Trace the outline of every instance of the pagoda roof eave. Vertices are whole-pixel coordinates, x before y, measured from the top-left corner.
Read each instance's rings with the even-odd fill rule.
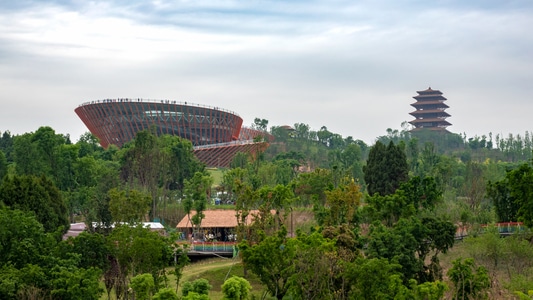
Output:
[[[443,116],[450,117],[451,115],[442,110],[417,110],[410,113],[408,114],[415,116],[420,115],[433,114],[437,114],[441,116]]]
[[[408,131],[412,132],[416,132],[426,130],[435,131],[450,132],[444,127],[417,127],[410,130]]]
[[[449,108],[449,106],[442,102],[438,101],[424,101],[420,102],[415,102],[411,104],[410,105],[414,107],[421,107],[431,105],[437,105],[440,107],[445,108]]]
[[[431,98],[440,99],[444,101],[448,99],[444,97],[445,96],[431,94],[427,94],[425,95],[421,95],[413,96],[414,99],[422,99]]]
[[[433,119],[416,119],[409,122],[411,124],[416,125],[414,124],[425,123],[434,123],[442,125],[448,125],[446,126],[453,125],[445,120],[436,118],[431,118]]]

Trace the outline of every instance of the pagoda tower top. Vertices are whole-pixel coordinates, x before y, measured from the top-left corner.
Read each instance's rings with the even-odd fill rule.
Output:
[[[444,111],[450,107],[444,103],[447,99],[442,96],[442,92],[428,87],[428,89],[421,91],[417,91],[418,95],[413,97],[417,102],[411,104],[416,110],[410,113],[416,119],[409,122],[411,124],[416,127],[410,131],[418,131],[423,129],[427,129],[435,131],[447,131],[446,127],[451,125],[451,123],[447,122],[446,118],[451,116]]]

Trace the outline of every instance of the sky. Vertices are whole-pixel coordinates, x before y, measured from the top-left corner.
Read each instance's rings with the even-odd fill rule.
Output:
[[[389,128],[401,130],[403,122],[412,120],[413,96],[429,87],[440,90],[447,99],[450,126],[447,130],[469,136],[522,134],[533,129],[533,1],[489,0],[407,1],[403,0],[323,1],[246,1],[48,0],[7,0],[0,3],[0,133],[9,130],[13,135],[34,132],[41,126],[51,126],[57,133],[70,135],[74,142],[88,130],[74,112],[74,108],[87,101],[112,98],[170,99],[223,108],[238,113],[249,127],[255,118],[267,119],[269,127],[303,123],[318,131],[323,125],[331,132],[359,139],[371,144]]]

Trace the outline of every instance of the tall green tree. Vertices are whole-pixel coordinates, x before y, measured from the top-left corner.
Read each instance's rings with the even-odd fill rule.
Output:
[[[293,202],[295,197],[293,191],[289,186],[279,184],[274,187],[265,186],[261,188],[258,192],[260,198],[266,210],[274,210],[275,214],[276,230],[284,223],[285,218],[290,211],[291,205]]]
[[[151,197],[145,193],[134,190],[129,190],[127,191],[114,188],[108,192],[110,200],[109,203],[109,209],[115,222],[124,222],[132,224],[142,223],[150,209]]]
[[[371,195],[377,193],[383,196],[392,194],[400,187],[401,183],[407,181],[409,167],[407,163],[406,155],[402,145],[396,145],[391,141],[387,147],[379,141],[370,150],[366,166],[363,169],[365,182],[367,185],[368,193]]]
[[[343,224],[348,224],[353,222],[362,198],[362,194],[360,191],[360,186],[354,182],[355,180],[348,178],[344,178],[345,182],[338,187],[330,191],[326,191],[326,205],[324,206],[317,205],[314,207],[315,217],[317,220],[319,225],[330,226],[335,226]]]
[[[148,273],[144,273],[146,274],[141,274],[134,276],[131,280],[130,286],[133,290],[136,299],[141,300],[150,300],[152,294],[155,287],[154,279],[152,275]]]
[[[355,284],[350,292],[350,299],[373,299],[377,300],[382,299],[395,299],[400,290],[403,286],[402,281],[401,266],[395,263],[391,263],[386,259],[373,258],[367,259],[359,258],[348,270],[346,275]]]
[[[15,164],[16,171],[18,174],[22,174],[26,175],[31,174],[41,175],[44,174],[49,175],[50,171],[49,167],[46,166],[45,161],[41,159],[41,153],[38,149],[37,145],[32,142],[32,134],[27,133],[19,136],[16,136],[13,140],[13,157]]]
[[[80,148],[79,153],[79,157],[84,157],[88,155],[92,156],[96,153],[102,152],[103,148],[99,145],[99,141],[98,138],[91,133],[89,132],[85,132],[87,133],[82,134],[78,140],[79,141],[75,144]]]
[[[424,209],[432,211],[438,203],[442,200],[442,190],[437,184],[433,177],[424,177],[422,178],[417,176],[411,178],[405,182],[401,185],[400,189],[408,200],[408,204],[412,204],[414,208],[417,212]]]
[[[111,228],[113,222],[111,213],[109,207],[110,198],[108,193],[110,189],[117,188],[121,183],[119,177],[119,166],[117,162],[109,161],[99,159],[95,161],[94,171],[87,174],[89,176],[96,174],[90,180],[86,178],[86,186],[80,187],[77,192],[78,202],[81,208],[81,214],[85,217],[85,222],[89,231],[101,231],[106,234]],[[79,165],[80,170],[85,166],[92,167],[92,163]],[[83,177],[83,172],[78,172],[78,177]],[[83,158],[79,161],[82,161],[86,158]]]
[[[287,243],[287,230],[283,227],[277,234],[269,236],[264,236],[260,243],[250,246],[245,242],[241,242],[239,245],[244,263],[249,267],[251,271],[259,277],[261,281],[266,287],[270,294],[277,299],[282,299],[287,293],[289,289],[289,279],[293,274],[293,260],[296,253],[294,247]]]
[[[42,256],[48,252],[51,246],[52,242],[45,232],[43,226],[39,223],[31,212],[18,210],[14,209],[0,208],[0,244],[0,266],[4,266],[11,265],[18,269],[22,268],[28,264],[39,264]]]
[[[12,162],[13,142],[13,137],[9,131],[4,131],[0,137],[0,150],[2,150],[6,156],[6,158],[8,162]]]
[[[341,154],[341,161],[344,167],[350,174],[354,178],[360,183],[358,184],[364,184],[364,180],[363,167],[362,163],[363,155],[362,150],[360,145],[354,142],[347,145],[344,149]]]
[[[197,159],[193,152],[194,151],[192,143],[188,140],[173,136],[166,135],[159,138],[164,140],[163,145],[167,155],[169,155],[167,167],[168,167],[166,180],[167,180],[166,186],[171,190],[183,190],[185,180],[193,177],[196,172],[205,172],[205,165]]]
[[[58,188],[62,191],[68,191],[70,192],[74,190],[78,187],[78,183],[76,181],[75,166],[78,159],[79,146],[71,144],[63,144],[56,147],[56,162],[55,160],[56,167],[54,170],[55,182]]]
[[[259,198],[257,189],[256,191],[251,184],[246,182],[244,178],[235,178],[233,190],[235,195],[235,208],[237,223],[236,233],[237,235],[237,241],[241,241],[244,239],[249,239],[251,238],[247,220],[250,216],[251,210],[254,209],[258,198]],[[241,169],[233,169],[231,173],[242,173],[237,171],[244,171]]]
[[[303,139],[305,140],[309,139],[310,135],[310,127],[308,124],[300,123],[295,123],[294,125],[294,129],[295,131],[294,136],[299,139]]]
[[[158,136],[153,132],[149,130],[145,130],[137,133],[135,139],[123,147],[119,153],[121,168],[121,179],[130,187],[148,192],[152,198],[152,202],[150,214],[150,218],[153,219],[158,215],[158,207],[161,202],[165,205],[167,200],[172,198],[173,192],[169,191],[182,190],[184,187],[184,180],[192,178],[195,172],[205,172],[205,167],[193,154],[193,147],[190,141],[174,136],[166,135]]]
[[[485,195],[486,189],[486,181],[484,177],[484,165],[474,162],[470,161],[466,163],[466,169],[464,190],[464,194],[467,198],[468,203],[471,209],[478,209]]]
[[[38,221],[43,225],[46,232],[54,232],[61,228],[64,233],[69,229],[69,221],[67,207],[60,192],[51,180],[44,176],[38,177],[31,175],[13,175],[5,178],[0,187],[0,202],[13,209],[18,209],[35,213]]]
[[[255,118],[254,120],[254,124],[253,122],[252,127],[258,130],[260,130],[266,132],[269,121],[265,119]]]
[[[101,274],[100,270],[92,268],[84,269],[66,265],[58,265],[52,269],[52,289],[50,293],[51,298],[56,299],[74,300],[78,299],[91,300],[98,300],[103,292],[103,290],[100,286],[99,278]]]
[[[533,226],[533,168],[530,162],[521,165],[517,168],[507,172],[505,178],[500,181],[489,183],[487,190],[489,196],[493,202],[500,221],[523,221],[525,225],[529,227]]]
[[[288,293],[292,299],[346,299],[351,283],[346,278],[346,268],[347,262],[341,252],[336,246],[339,240],[331,239],[318,232],[307,234],[302,232],[298,232],[297,237],[290,239],[285,247],[291,247],[295,248],[294,253],[292,273],[288,282],[289,288]]]
[[[6,175],[8,170],[7,171],[8,166],[6,157],[3,151],[1,149],[0,152],[0,181]]]
[[[471,257],[466,259],[458,259],[453,261],[453,267],[447,272],[448,276],[454,285],[454,299],[482,299],[486,297],[486,293],[490,285],[490,279],[487,270],[481,266],[476,266],[474,261]]]
[[[110,255],[110,250],[104,235],[97,233],[89,233],[86,230],[77,236],[60,242],[58,246],[58,253],[65,258],[72,254],[77,254],[80,258],[78,265],[81,268],[88,269],[92,267],[105,271],[109,268],[109,264],[108,255]]]
[[[392,227],[387,227],[380,223],[376,223],[372,224],[368,238],[367,248],[365,250],[369,258],[386,258],[401,265],[405,284],[410,279],[414,279],[421,283],[429,281],[442,280],[442,269],[439,264],[438,255],[444,253],[453,246],[455,234],[455,226],[450,222],[434,218],[427,218],[419,219],[414,217],[407,219],[401,219]],[[427,256],[431,254],[431,258]]]
[[[533,168],[530,163],[524,163],[519,168],[508,173],[508,176],[510,188],[510,196],[514,198],[519,208],[517,213],[519,221],[523,221],[526,226],[533,227]]]
[[[407,218],[418,214],[423,211],[433,211],[435,207],[442,199],[442,192],[432,177],[427,177],[421,178],[416,176],[403,183],[399,189],[394,194],[383,196],[376,194],[366,198],[368,205],[363,208],[364,215],[369,218],[368,222],[375,220],[383,222],[388,226],[392,226],[395,223],[402,217]]]
[[[298,202],[299,205],[305,205],[316,204],[322,206],[324,206],[326,202],[326,191],[334,189],[334,183],[332,171],[328,169],[317,168],[312,173],[302,173],[294,180],[292,184],[294,187],[295,194],[299,197]]]
[[[115,258],[118,265],[118,271],[113,273],[116,292],[118,297],[124,297],[127,292],[126,288],[128,285],[127,279],[138,274],[148,273],[153,276],[156,287],[159,287],[162,282],[165,269],[172,257],[172,247],[169,245],[170,241],[156,232],[144,227],[140,224],[135,226],[123,225],[117,225],[108,238],[108,245],[112,256]]]
[[[207,206],[208,193],[209,193],[211,186],[213,182],[213,178],[208,174],[200,172],[196,172],[190,180],[185,180],[185,187],[183,203],[183,208],[189,219],[194,226],[195,232],[199,232],[202,220],[205,216],[203,212],[206,210]],[[191,218],[191,213],[194,209],[195,213]]]
[[[7,299],[98,299],[102,291],[99,286],[100,269],[90,267],[84,268],[80,267],[80,255],[66,249],[63,242],[59,243],[51,233],[46,233],[42,225],[36,219],[34,213],[4,208],[0,208],[0,299]]]

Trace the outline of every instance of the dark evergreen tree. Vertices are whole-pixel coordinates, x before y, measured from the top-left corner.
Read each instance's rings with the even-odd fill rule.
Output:
[[[384,195],[382,192],[385,190],[385,179],[386,169],[385,160],[386,148],[384,144],[379,141],[377,141],[374,146],[370,150],[368,158],[367,163],[363,168],[364,176],[365,183],[367,184],[367,190],[370,195],[377,193]]]
[[[387,148],[385,159],[386,163],[386,166],[388,170],[387,175],[387,182],[386,187],[385,194],[391,194],[395,192],[400,186],[404,182],[408,181],[408,174],[409,168],[405,152],[404,145],[402,142],[398,145],[393,144],[395,143],[390,142]]]
[[[0,152],[0,183],[2,179],[7,173],[7,162],[6,157],[3,151],[1,149]]]
[[[367,185],[368,193],[371,195],[377,193],[383,196],[392,194],[400,187],[401,183],[407,181],[409,168],[405,152],[402,145],[396,145],[391,141],[386,148],[385,145],[378,141],[372,148],[369,153],[367,164],[363,169],[365,182]]]
[[[13,150],[13,137],[9,131],[4,131],[0,137],[0,148],[4,153],[8,162],[12,162],[12,159],[11,154]]]

